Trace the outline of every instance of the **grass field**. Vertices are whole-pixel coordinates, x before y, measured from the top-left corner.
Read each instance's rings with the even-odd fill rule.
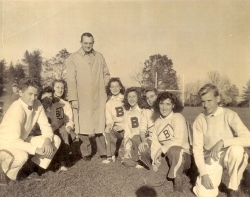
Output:
[[[7,187],[0,188],[0,197],[6,196],[11,197],[32,197],[36,196],[47,197],[132,197],[136,196],[135,193],[138,188],[144,185],[144,180],[147,176],[149,172],[145,169],[127,168],[117,161],[108,165],[101,163],[101,160],[97,154],[89,163],[81,160],[79,152],[79,142],[77,141],[73,143],[72,150],[73,150],[72,165],[67,172],[60,172],[55,169],[51,169],[42,175],[46,180],[39,182],[35,182],[28,179],[25,179],[17,183],[13,183]],[[197,173],[194,166],[184,175],[184,194],[174,195],[172,192],[172,181],[167,180],[162,187],[155,188],[158,197],[171,196],[175,197],[176,196],[190,197],[195,195],[191,192]],[[245,173],[240,188],[240,196],[245,197],[250,196],[250,167],[249,164]],[[183,113],[187,120],[192,124],[195,118],[203,109],[199,107],[195,108],[188,107],[184,109]],[[232,110],[236,110],[248,128],[250,129],[250,109],[244,109],[236,108]],[[226,196],[226,185],[229,179],[225,173],[221,186],[220,184],[220,197]]]

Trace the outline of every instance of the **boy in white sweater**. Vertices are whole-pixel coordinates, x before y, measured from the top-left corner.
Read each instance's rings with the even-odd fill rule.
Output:
[[[40,165],[39,166],[46,169],[51,161],[60,144],[60,138],[54,135],[43,108],[42,104],[37,100],[38,90],[38,86],[35,80],[27,77],[20,80],[20,98],[11,105],[7,111],[0,126],[0,171],[1,185],[7,185],[7,182],[11,180],[16,180],[17,174],[20,169],[27,160],[28,158],[28,154],[35,155],[31,160]],[[30,133],[36,122],[39,124],[42,134],[41,136],[29,136]]]
[[[196,164],[200,173],[193,190],[196,195],[200,197],[214,197],[218,195],[218,187],[221,181],[223,169],[226,168],[230,177],[230,181],[228,186],[229,190],[228,196],[238,196],[237,192],[242,176],[247,164],[248,155],[244,152],[244,147],[250,147],[250,132],[242,122],[237,113],[229,109],[223,108],[218,106],[220,99],[219,92],[216,86],[211,84],[207,84],[201,88],[198,93],[201,99],[202,105],[205,111],[198,115],[193,125],[193,151]]]

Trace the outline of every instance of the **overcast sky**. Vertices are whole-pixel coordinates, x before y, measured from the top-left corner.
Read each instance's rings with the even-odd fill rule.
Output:
[[[71,53],[77,51],[80,47],[80,37],[83,32],[90,32],[94,35],[95,41],[94,49],[101,52],[104,56],[112,76],[119,76],[125,86],[138,85],[129,78],[138,66],[142,66],[145,60],[151,55],[157,54],[166,55],[173,61],[173,65],[178,75],[183,76],[186,83],[206,78],[209,71],[216,70],[230,78],[233,84],[237,85],[240,91],[250,78],[250,1],[188,1],[100,1],[23,1],[1,0],[1,30],[0,59],[15,63],[23,58],[24,52],[40,49],[44,58],[49,59],[57,54],[61,49],[65,48]]]

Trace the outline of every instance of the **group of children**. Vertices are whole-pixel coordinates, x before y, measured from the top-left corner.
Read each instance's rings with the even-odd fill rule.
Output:
[[[194,153],[194,157],[200,173],[194,188],[194,193],[198,196],[216,196],[218,193],[218,186],[222,177],[213,177],[213,172],[217,172],[222,175],[222,169],[218,167],[220,158],[224,159],[224,166],[228,168],[230,177],[229,188],[233,197],[237,190],[245,168],[247,156],[244,152],[243,147],[250,146],[250,135],[248,130],[241,121],[236,113],[218,106],[219,100],[219,95],[216,86],[208,84],[201,89],[199,93],[205,112],[198,116],[194,124],[193,152],[189,141],[191,137],[188,131],[186,121],[183,115],[180,113],[183,107],[175,95],[168,92],[163,92],[159,93],[155,88],[146,88],[142,93],[141,89],[133,87],[127,89],[126,91],[119,78],[111,78],[106,89],[108,100],[106,104],[106,127],[104,133],[106,141],[106,159],[102,161],[105,165],[116,161],[117,156],[119,156],[123,165],[127,167],[145,168],[149,170],[148,178],[144,181],[151,186],[159,186],[163,184],[167,177],[173,180],[173,189],[177,192],[182,192],[183,186],[183,171],[191,167],[191,154]],[[66,92],[66,83],[62,80],[55,80],[51,87],[46,87],[42,89],[38,98],[40,100],[53,131],[61,140],[61,145],[58,152],[60,160],[60,170],[66,171],[70,152],[70,142],[78,137],[74,130],[74,123],[71,105],[65,100]],[[32,136],[38,136],[41,134],[39,125],[35,125],[30,134]],[[237,153],[239,158],[234,158]],[[122,142],[125,148],[121,148]],[[205,159],[203,156],[205,150]]]

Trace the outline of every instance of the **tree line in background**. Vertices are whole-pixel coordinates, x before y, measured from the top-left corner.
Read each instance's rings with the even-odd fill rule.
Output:
[[[221,105],[230,107],[249,107],[250,95],[250,78],[246,85],[246,87],[243,87],[243,94],[241,95],[239,94],[239,90],[237,86],[236,85],[231,83],[230,79],[225,75],[221,75],[218,71],[211,71],[207,73],[207,79],[202,80],[198,80],[195,82],[186,84],[185,87],[185,105],[188,106],[199,106],[201,102],[199,97],[198,94],[199,89],[205,84],[207,83],[211,83],[217,86],[219,90],[221,98]],[[242,100],[240,101],[237,100]]]
[[[0,96],[2,96],[5,90],[10,90],[11,86],[14,82],[18,83],[20,79],[26,76],[29,76],[36,79],[41,87],[50,85],[54,79],[65,79],[66,71],[66,67],[64,63],[70,54],[66,49],[62,49],[55,56],[48,60],[43,58],[41,50],[35,50],[31,52],[26,51],[21,62],[19,61],[14,65],[11,61],[9,66],[4,59],[0,61]],[[230,79],[226,76],[221,74],[217,71],[212,71],[207,74],[207,79],[203,80],[197,80],[196,82],[185,84],[185,93],[184,98],[186,106],[199,106],[201,103],[198,94],[199,89],[206,83],[210,83],[214,84],[218,87],[221,94],[221,104],[227,106],[249,107],[250,93],[250,78],[245,87],[243,87],[243,94],[239,96],[239,90],[237,86],[231,83]],[[178,90],[181,83],[177,74],[173,67],[173,61],[165,55],[155,54],[146,59],[142,67],[137,67],[137,70],[131,75],[131,79],[137,82],[144,88],[149,86],[154,87],[157,82],[157,88],[161,90]],[[242,101],[238,102],[239,97]]]
[[[40,87],[42,87],[50,85],[54,79],[65,79],[66,69],[64,62],[70,54],[66,49],[62,49],[61,51],[49,60],[43,58],[41,50],[35,50],[31,52],[26,51],[22,60],[17,62],[14,66],[12,61],[8,66],[7,63],[4,59],[0,61],[0,96],[2,96],[6,90],[6,92],[11,91],[12,83],[18,83],[21,78],[28,76],[37,80]]]

